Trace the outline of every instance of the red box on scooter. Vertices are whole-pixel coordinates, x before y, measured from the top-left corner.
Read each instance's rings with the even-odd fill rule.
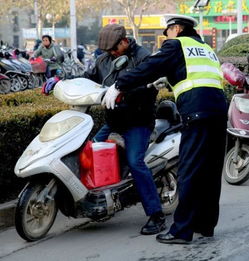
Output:
[[[120,175],[119,163],[117,146],[115,143],[107,142],[99,142],[93,143],[89,140],[86,145],[80,153],[80,164],[81,182],[89,189],[100,187],[117,183],[121,180]]]

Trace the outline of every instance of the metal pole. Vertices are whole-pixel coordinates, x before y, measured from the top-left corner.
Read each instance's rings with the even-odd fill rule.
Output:
[[[229,16],[229,35],[233,34],[232,33],[232,16]]]
[[[77,49],[77,45],[76,30],[76,13],[75,4],[75,0],[70,0],[70,30],[71,42],[71,46],[72,54],[75,58],[77,56],[76,53]]]
[[[200,35],[203,40],[203,13],[201,9],[200,8],[199,17],[199,25]]]
[[[38,22],[39,24],[38,19],[38,5],[37,0],[34,0],[34,12],[36,27],[36,39],[40,38],[39,37],[39,33]]]
[[[237,32],[238,34],[242,34],[242,0],[237,0]]]

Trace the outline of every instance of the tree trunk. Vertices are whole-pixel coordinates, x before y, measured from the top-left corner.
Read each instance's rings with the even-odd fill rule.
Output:
[[[53,38],[55,41],[55,24],[57,23],[53,22],[52,24],[52,28]]]
[[[141,44],[141,40],[138,34],[138,30],[139,30],[137,26],[134,24],[132,24],[132,26],[133,36],[136,41],[140,46]]]
[[[41,18],[41,17],[38,18],[37,31],[38,35],[38,39],[41,39],[43,34],[42,30],[43,28],[43,22]]]

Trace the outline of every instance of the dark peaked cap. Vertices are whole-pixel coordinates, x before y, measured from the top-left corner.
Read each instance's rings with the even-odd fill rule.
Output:
[[[116,45],[124,38],[126,37],[126,31],[124,27],[124,26],[116,24],[108,24],[100,30],[98,44],[99,48],[105,51],[111,50]]]

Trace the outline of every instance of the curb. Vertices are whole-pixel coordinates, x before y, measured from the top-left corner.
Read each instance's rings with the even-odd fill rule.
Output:
[[[14,225],[14,221],[15,211],[17,202],[17,198],[16,200],[12,200],[12,201],[1,204],[0,205],[0,230],[4,230],[3,229]]]

